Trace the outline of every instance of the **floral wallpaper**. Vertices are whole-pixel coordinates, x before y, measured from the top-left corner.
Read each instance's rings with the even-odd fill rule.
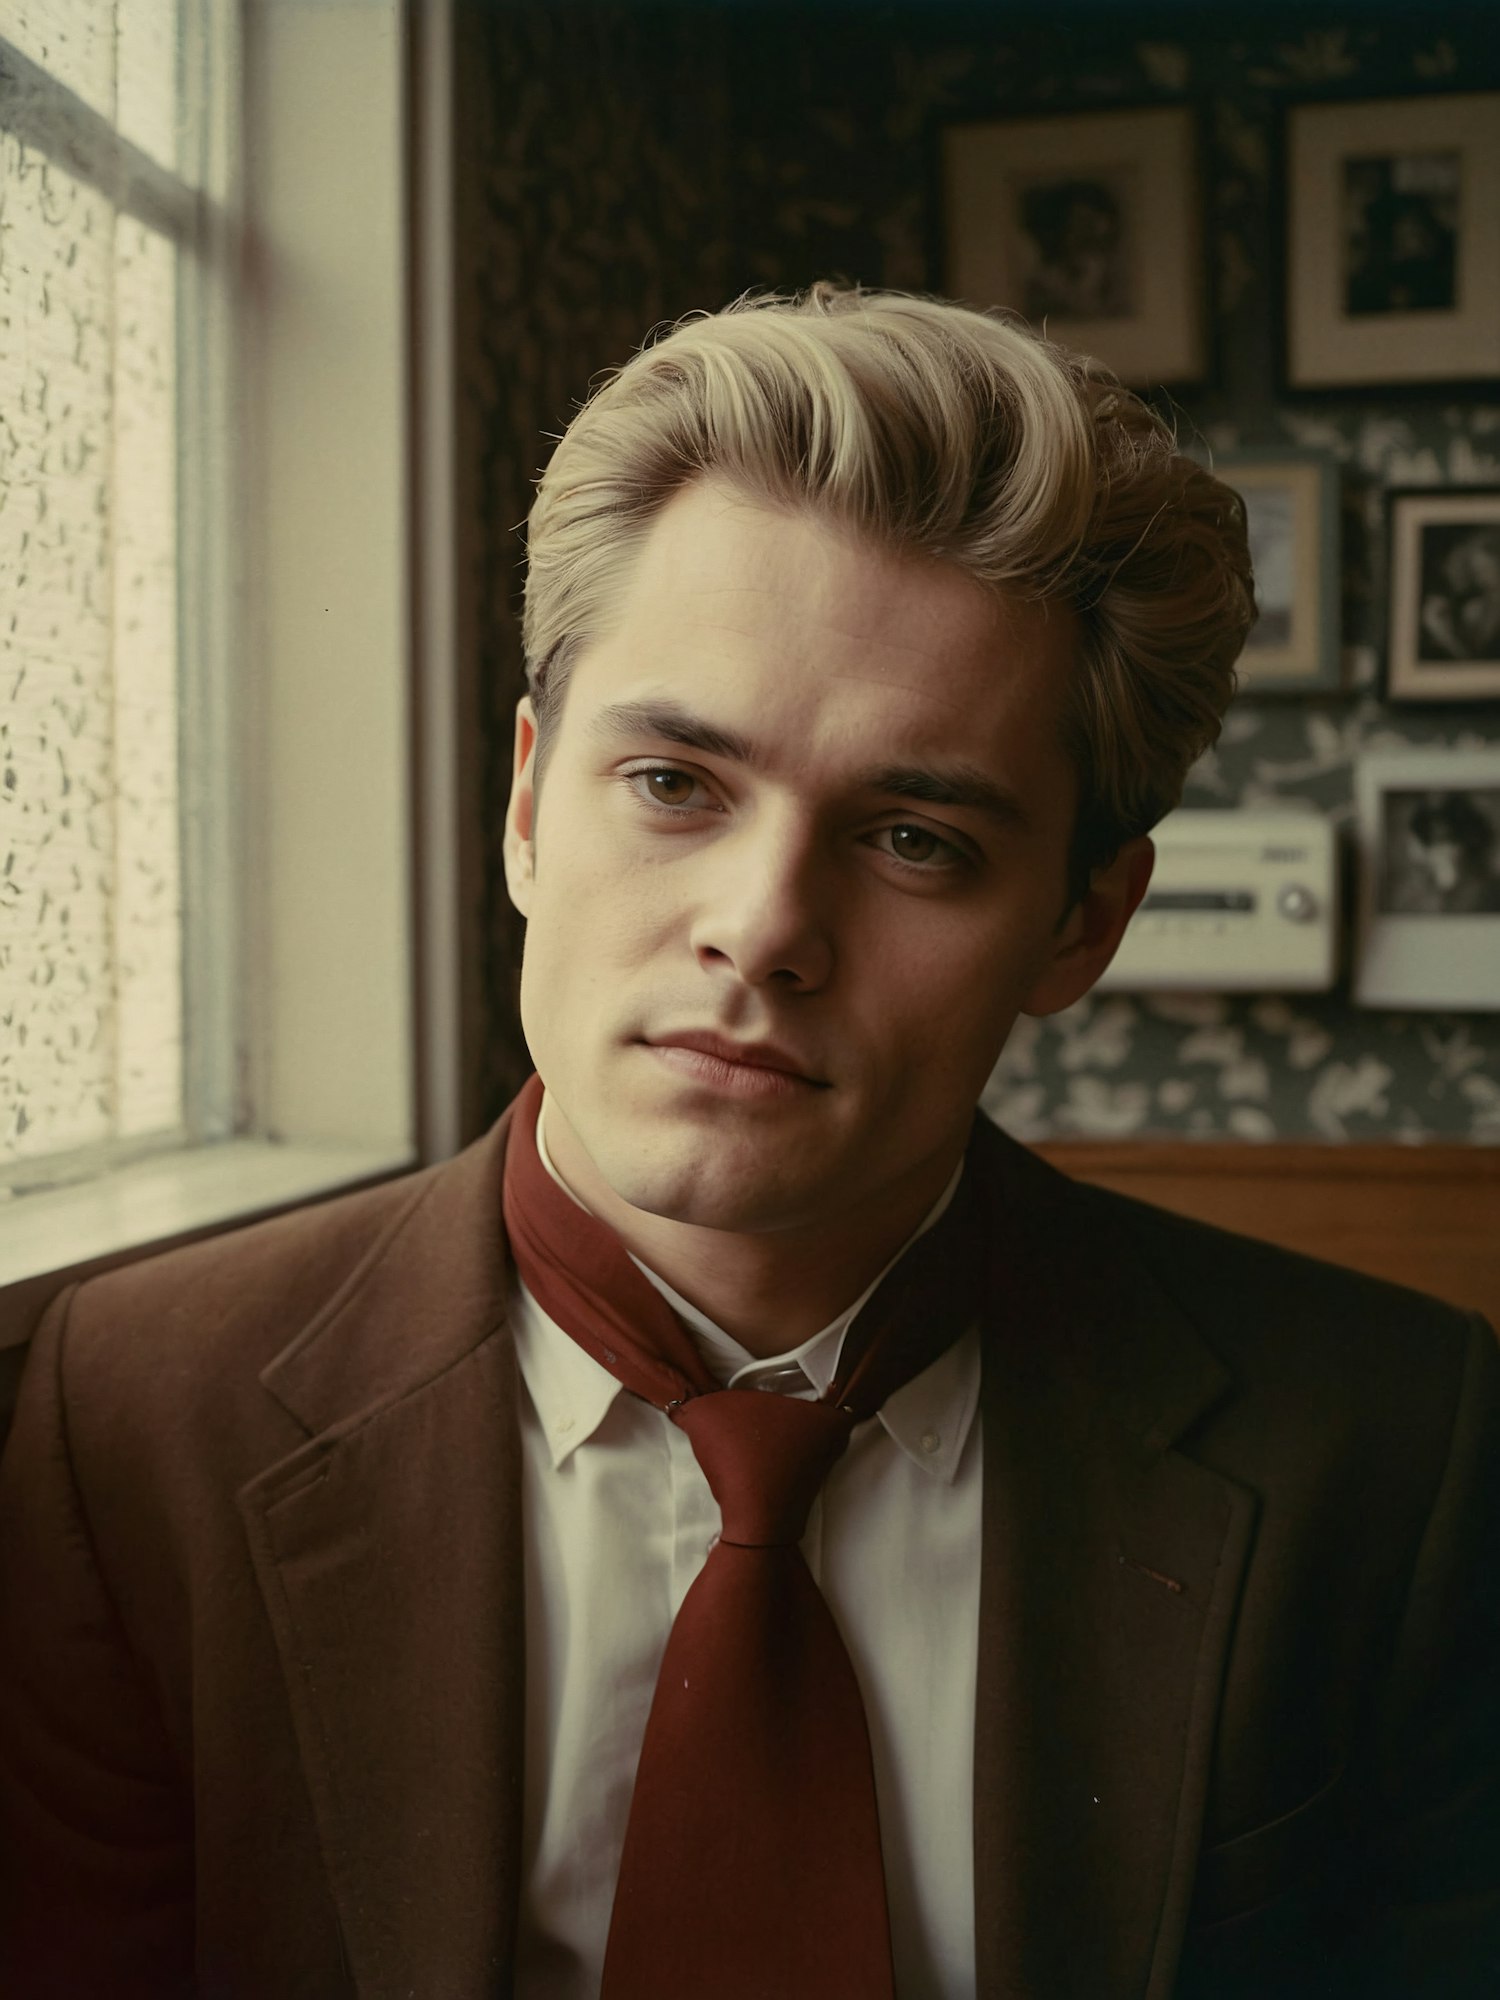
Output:
[[[1192,773],[1185,804],[1226,807],[1299,799],[1350,825],[1353,759],[1363,748],[1500,744],[1500,704],[1429,711],[1388,707],[1377,696],[1383,593],[1383,491],[1394,484],[1500,484],[1500,397],[1389,390],[1289,398],[1279,390],[1282,116],[1291,100],[1500,88],[1500,42],[1492,9],[1438,5],[1406,18],[1346,6],[1305,25],[1242,8],[1090,15],[1086,28],[1064,8],[722,4],[557,6],[514,0],[464,9],[458,129],[462,431],[471,496],[470,598],[479,682],[483,864],[474,913],[483,1001],[474,1058],[479,1099],[498,1109],[517,1067],[513,995],[518,932],[505,907],[498,835],[509,771],[509,709],[519,684],[517,524],[547,444],[598,369],[617,363],[656,320],[721,302],[748,286],[795,287],[825,274],[929,290],[940,283],[936,135],[944,120],[1153,103],[1195,106],[1202,126],[1214,367],[1210,384],[1177,398],[1179,432],[1212,447],[1301,445],[1332,451],[1343,475],[1344,693],[1236,703],[1217,749]],[[1328,995],[1097,995],[1061,1017],[1018,1025],[986,1095],[987,1108],[1021,1137],[1170,1133],[1244,1138],[1500,1140],[1500,1014],[1375,1013],[1352,1005],[1346,978]]]

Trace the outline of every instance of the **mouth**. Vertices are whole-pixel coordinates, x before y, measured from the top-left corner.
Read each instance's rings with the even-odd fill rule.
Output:
[[[685,1031],[644,1040],[642,1044],[651,1054],[687,1080],[742,1096],[786,1096],[827,1089],[828,1083],[814,1074],[794,1053],[767,1042],[739,1042],[707,1032]]]

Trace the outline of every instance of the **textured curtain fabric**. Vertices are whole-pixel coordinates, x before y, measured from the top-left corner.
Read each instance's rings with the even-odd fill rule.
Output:
[[[194,176],[181,156],[195,152],[198,104],[179,95],[179,78],[195,74],[179,25],[196,11],[171,0],[7,0],[0,17],[0,523],[5,615],[0,621],[0,1014],[0,1159],[11,1166],[173,1131],[183,1123],[183,939],[179,779],[182,732],[179,646],[182,366],[194,334],[183,322],[182,264],[190,260]]]

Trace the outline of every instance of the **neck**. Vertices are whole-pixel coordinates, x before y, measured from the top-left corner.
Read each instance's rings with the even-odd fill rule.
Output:
[[[621,1198],[603,1178],[554,1104],[549,1101],[546,1129],[548,1153],[563,1182],[590,1211],[616,1233],[627,1249],[758,1359],[787,1351],[823,1329],[857,1298],[914,1235],[951,1178],[958,1154],[922,1164],[898,1185],[872,1193],[847,1213],[820,1216],[810,1224],[750,1233],[684,1223],[636,1208]]]

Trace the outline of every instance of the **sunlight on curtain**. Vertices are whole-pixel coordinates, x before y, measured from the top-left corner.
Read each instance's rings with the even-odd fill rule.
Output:
[[[178,685],[178,246],[69,170],[68,121],[95,113],[161,167],[176,167],[178,57],[175,0],[90,4],[88,0],[0,0],[0,37],[66,90],[47,110],[46,139],[0,130],[0,1157],[16,1162],[175,1132],[184,1124]]]
[[[4,0],[0,7],[0,35],[115,127],[123,137],[169,168],[177,167],[177,80],[180,0]]]

